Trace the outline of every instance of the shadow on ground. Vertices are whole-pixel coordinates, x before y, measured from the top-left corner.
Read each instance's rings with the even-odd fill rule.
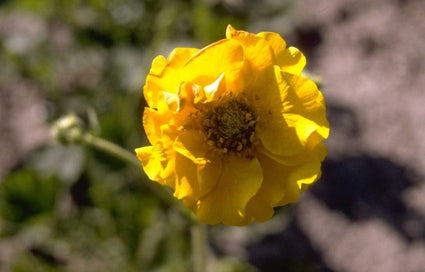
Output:
[[[404,204],[402,199],[403,191],[413,185],[413,181],[409,177],[409,171],[385,158],[376,158],[366,155],[335,160],[326,160],[323,165],[323,177],[311,189],[311,194],[307,197],[314,197],[323,204],[331,212],[338,212],[348,219],[349,224],[359,224],[363,221],[378,219],[382,221],[407,241],[424,238],[424,233],[410,232],[406,227],[412,219],[419,216],[413,212]],[[297,214],[301,212],[295,208],[293,212],[294,219],[283,232],[267,236],[261,241],[248,247],[250,262],[264,272],[305,271],[336,271],[328,267],[319,248],[315,247],[304,230],[307,226],[300,226],[297,218],[303,215]],[[337,237],[333,244],[339,243]],[[340,231],[344,231],[342,224]]]
[[[322,165],[323,177],[303,195],[299,203],[292,206],[291,214],[293,219],[284,231],[266,236],[260,241],[247,247],[250,262],[263,272],[329,271],[365,271],[364,267],[373,267],[374,250],[379,250],[384,259],[390,257],[393,252],[408,252],[409,246],[425,239],[425,219],[406,205],[405,191],[417,185],[413,171],[389,159],[359,152],[359,154],[326,159]],[[345,106],[329,105],[330,122],[334,132],[347,138],[355,139],[360,136],[361,132],[355,112]],[[391,260],[401,267],[407,259],[406,255],[397,260]],[[385,265],[380,265],[374,270],[366,271],[386,271]],[[351,264],[350,253],[358,259]],[[422,271],[413,269],[405,271]],[[374,245],[382,242],[382,246]]]

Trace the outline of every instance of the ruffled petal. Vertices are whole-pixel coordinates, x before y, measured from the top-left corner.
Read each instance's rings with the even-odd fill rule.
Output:
[[[222,166],[221,157],[216,155],[214,152],[210,152],[205,142],[205,138],[202,132],[198,131],[186,131],[177,137],[174,143],[173,148],[182,155],[187,158],[190,159],[195,166],[195,168],[191,167],[192,170],[196,168],[198,185],[196,186],[198,189],[197,194],[198,198],[201,198],[209,192],[216,184],[221,174]]]
[[[244,77],[247,69],[243,50],[238,42],[231,40],[221,40],[202,49],[192,56],[187,62],[184,67],[185,72],[187,76],[184,78],[201,86],[206,86],[212,84],[220,75],[224,73],[226,82],[226,89],[234,92],[238,92],[244,88]]]
[[[185,128],[189,128],[195,124],[191,122],[193,118],[190,118],[191,115],[197,112],[197,110],[195,107],[196,96],[198,95],[198,91],[201,87],[191,82],[182,82],[179,87],[178,92],[175,96],[175,101],[171,103],[175,105],[175,109],[169,116],[167,121],[169,125],[173,125],[178,128],[181,128],[184,124]]]
[[[310,142],[315,142],[314,146],[307,146],[300,152],[295,155],[285,156],[279,155],[271,152],[267,149],[261,144],[257,145],[256,148],[257,152],[265,155],[274,160],[280,164],[287,166],[295,166],[303,164],[315,160],[319,161],[323,161],[326,156],[327,152],[327,147],[322,143],[317,143],[313,140]],[[316,137],[315,133],[310,137]]]
[[[277,62],[280,67],[281,67],[282,71],[296,75],[301,75],[302,71],[304,68],[306,64],[306,59],[302,52],[296,48],[294,47],[289,47],[288,49],[284,51],[279,55],[277,57]]]
[[[329,131],[329,124],[326,118],[324,101],[322,96],[314,82],[305,78],[281,72],[280,69],[275,67],[274,72],[274,76],[275,86],[269,85],[272,89],[268,90],[269,95],[265,97],[258,96],[256,103],[261,107],[259,110],[264,121],[260,119],[257,124],[256,135],[261,140],[262,146],[268,151],[265,153],[274,154],[280,157],[285,157],[299,155],[303,150],[312,148],[328,137]],[[270,105],[268,111],[266,105]],[[273,82],[270,78],[269,82]]]
[[[272,217],[274,213],[274,209],[273,209],[286,194],[296,191],[297,187],[297,183],[289,183],[288,177],[291,171],[291,167],[285,166],[264,155],[259,154],[258,158],[262,168],[263,174],[263,181],[261,186],[257,193],[249,200],[247,207],[246,212],[256,220],[260,222],[266,221]]]
[[[251,222],[252,218],[246,215],[245,210],[247,204],[249,200],[257,191],[260,188],[263,176],[259,161],[255,158],[251,159],[237,156],[228,157],[229,161],[223,162],[222,167],[221,175],[215,187],[203,198],[198,201],[196,213],[197,218],[202,222],[213,225],[221,222],[227,225],[245,225]]]
[[[216,185],[220,178],[222,174],[222,169],[223,167],[221,157],[216,154],[212,152],[212,153],[208,154],[208,162],[205,164],[200,164],[197,166],[199,186],[200,192],[199,197],[202,198],[212,190]]]
[[[260,154],[258,157],[263,171],[264,178],[261,187],[254,197],[252,197],[248,203],[246,211],[248,215],[252,216],[256,221],[263,222],[268,220],[274,215],[274,207],[281,206],[292,202],[296,202],[300,193],[304,190],[304,186],[312,184],[315,181],[320,177],[320,161],[315,161],[300,165],[301,166],[285,166],[266,156]]]
[[[281,68],[285,72],[297,75],[301,75],[302,71],[306,64],[306,59],[304,55],[296,48],[292,47],[286,48],[286,43],[284,39],[277,33],[271,32],[261,32],[256,35],[266,40],[270,45],[276,57],[276,62]]]
[[[246,58],[249,62],[254,73],[262,70],[267,67],[274,65],[276,63],[276,59],[268,41],[254,34],[245,31],[235,30],[232,26],[228,25],[226,32],[227,39],[231,40],[235,40],[239,42],[243,48],[244,54]]]
[[[251,91],[249,96],[252,104],[255,105],[258,116],[255,134],[257,139],[262,143],[258,145],[259,151],[273,158],[286,165],[295,165],[304,161],[304,154],[307,154],[328,137],[329,131],[329,125],[326,117],[323,96],[312,81],[302,77],[291,75],[287,73],[282,73],[279,67],[275,66],[273,71],[266,70],[258,76],[257,80],[251,85],[252,90],[262,90],[260,91]],[[259,94],[263,91],[267,93],[267,97]]]
[[[225,74],[223,73],[219,75],[219,76],[214,82],[204,87],[204,91],[206,96],[206,101],[210,102],[210,101],[218,99],[221,96],[226,92]]]
[[[184,66],[184,65],[195,53],[199,51],[199,49],[195,48],[175,48],[169,55],[167,58],[168,63],[170,68],[178,69]]]
[[[176,154],[176,159],[175,168],[176,176],[174,192],[174,196],[179,199],[186,199],[194,201],[199,198],[199,188],[197,174],[197,167],[192,161],[185,157],[177,153]]]
[[[266,40],[268,42],[272,49],[276,57],[277,56],[281,54],[281,53],[287,49],[286,46],[286,42],[278,33],[272,32],[261,32],[256,35]]]
[[[160,55],[156,57],[155,57],[153,61],[152,60],[152,65],[150,69],[149,74],[155,76],[161,76],[163,73],[165,69],[168,64],[167,60],[164,56]]]
[[[181,69],[185,62],[195,53],[200,49],[192,48],[175,48],[170,54],[167,59],[163,56],[158,56],[154,59],[149,73],[146,79],[146,83],[143,91],[145,99],[150,107],[154,108],[158,108],[158,104],[162,97],[161,96],[162,92],[176,93],[181,80],[175,80],[182,78],[184,70]]]
[[[190,130],[185,131],[176,138],[174,143],[173,148],[182,155],[191,160],[196,164],[205,164],[209,161],[206,158],[206,154],[208,150],[208,145],[206,144],[206,140],[204,134],[200,131]]]
[[[297,202],[299,198],[299,194],[307,189],[311,185],[319,179],[321,175],[321,161],[312,161],[312,162],[300,165],[300,166],[294,169],[288,177],[288,183],[292,186],[288,187],[288,191],[277,204],[277,206],[282,206],[291,203]],[[296,183],[296,186],[291,185]]]
[[[150,143],[154,143],[158,140],[162,140],[164,144],[169,147],[172,143],[177,134],[174,130],[170,128],[170,123],[171,125],[170,119],[172,119],[172,113],[162,114],[155,110],[150,108],[145,108],[143,119],[143,124],[148,139]]]
[[[267,152],[281,156],[293,156],[300,153],[303,148],[303,144],[297,136],[296,129],[288,126],[288,125],[282,116],[278,116],[275,112],[276,117],[272,119],[274,121],[266,122],[262,122],[258,121],[257,124],[255,133],[256,137],[260,140],[263,147],[269,151]]]
[[[317,85],[311,80],[302,76],[297,76],[286,73],[282,73],[279,78],[281,86],[282,98],[284,98],[283,111],[289,113],[296,113],[307,117],[310,119],[317,119],[316,123],[325,125],[329,125],[326,119],[326,107],[324,97],[317,87]]]
[[[254,107],[258,118],[266,120],[274,117],[269,114],[271,113],[280,113],[282,109],[282,104],[280,94],[280,89],[276,77],[275,73],[280,72],[280,68],[276,66],[271,66],[257,73],[255,77],[246,88],[243,97],[249,101],[248,103]]]
[[[138,158],[142,162],[144,170],[150,179],[171,187],[174,188],[174,176],[173,176],[175,164],[175,153],[172,149],[173,138],[175,138],[176,132],[164,121],[168,120],[165,116],[160,114],[155,110],[149,108],[145,108],[143,123],[148,140],[152,143],[152,146],[143,147],[135,150]]]
[[[291,156],[300,152],[303,148],[302,144],[297,136],[296,131],[294,128],[289,127],[282,115],[282,99],[279,83],[276,78],[276,74],[280,74],[280,68],[276,66],[265,69],[260,73],[259,73],[256,79],[249,87],[246,96],[250,101],[250,104],[254,106],[258,120],[257,119],[255,134],[256,138],[260,140],[262,146],[272,153],[282,156]]]
[[[326,117],[326,107],[324,98],[322,94],[318,89],[316,84],[311,80],[301,76],[297,76],[286,73],[282,73],[280,78],[281,94],[283,105],[283,110],[285,119],[287,122],[294,123],[301,121],[306,125],[304,132],[309,131],[316,131],[324,140],[329,136],[329,123]],[[317,129],[312,130],[313,122]],[[294,117],[297,115],[301,116],[301,118]]]
[[[163,169],[163,168],[160,162],[165,160],[165,156],[162,151],[161,153],[158,147],[155,150],[153,146],[148,146],[144,147],[138,148],[135,151],[137,155],[137,156],[142,163],[145,172],[151,180],[156,180],[160,179],[160,174]]]
[[[157,141],[157,140],[161,138],[161,134],[160,129],[162,123],[161,122],[162,119],[160,115],[154,110],[150,108],[145,108],[143,116],[143,124],[147,138],[148,138],[149,142],[153,143]]]
[[[300,115],[294,114],[284,114],[283,116],[285,120],[286,125],[290,128],[294,129],[299,140],[303,146],[307,146],[309,139],[313,139],[310,137],[314,132],[321,136],[321,140],[327,138],[329,130],[325,127],[318,126],[315,122]],[[317,139],[314,141],[317,142]]]
[[[153,146],[142,147],[135,150],[138,158],[142,163],[144,171],[150,179],[156,181],[161,184],[174,188],[174,176],[173,176],[175,164],[174,156],[169,153],[163,146],[161,141],[157,141]]]

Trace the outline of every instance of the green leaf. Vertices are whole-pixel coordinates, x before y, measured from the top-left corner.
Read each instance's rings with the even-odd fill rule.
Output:
[[[38,173],[31,169],[24,169],[19,171],[13,172],[8,175],[0,186],[0,215],[3,219],[14,222],[23,222],[36,215],[52,211],[55,205],[57,196],[60,188],[60,182],[53,176],[42,178]]]

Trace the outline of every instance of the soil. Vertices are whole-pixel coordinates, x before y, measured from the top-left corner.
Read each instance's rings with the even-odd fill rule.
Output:
[[[259,242],[250,245],[248,254],[251,262],[263,271],[327,271],[372,272],[425,271],[425,72],[425,5],[423,1],[358,0],[354,1],[322,0],[298,0],[296,31],[290,35],[290,43],[295,44],[307,53],[309,71],[322,77],[323,83],[322,91],[327,99],[328,115],[331,125],[331,134],[327,142],[329,156],[323,166],[323,177],[309,191],[303,194],[299,203],[292,206],[293,219],[285,231],[269,235]]]

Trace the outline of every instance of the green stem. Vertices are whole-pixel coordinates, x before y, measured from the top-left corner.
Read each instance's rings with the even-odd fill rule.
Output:
[[[206,226],[199,222],[194,222],[191,227],[191,236],[192,240],[191,241],[192,245],[193,269],[194,272],[205,272],[207,264],[206,259]]]
[[[81,142],[86,145],[90,146],[107,153],[124,161],[134,166],[139,169],[141,168],[141,162],[137,159],[135,155],[124,149],[120,146],[113,143],[102,138],[94,136],[86,132],[81,138]],[[182,207],[182,205],[167,191],[161,186],[155,183],[151,182],[145,182],[144,184],[148,190],[149,190],[162,200],[161,201],[169,207],[176,205],[183,209],[183,213],[191,220],[193,220],[192,216],[186,211],[187,209]]]
[[[133,154],[119,146],[111,142],[99,137],[96,137],[92,135],[87,133],[82,138],[82,142],[87,145],[103,151],[108,153],[113,156],[118,158],[140,169],[141,165],[141,164],[139,160]]]

